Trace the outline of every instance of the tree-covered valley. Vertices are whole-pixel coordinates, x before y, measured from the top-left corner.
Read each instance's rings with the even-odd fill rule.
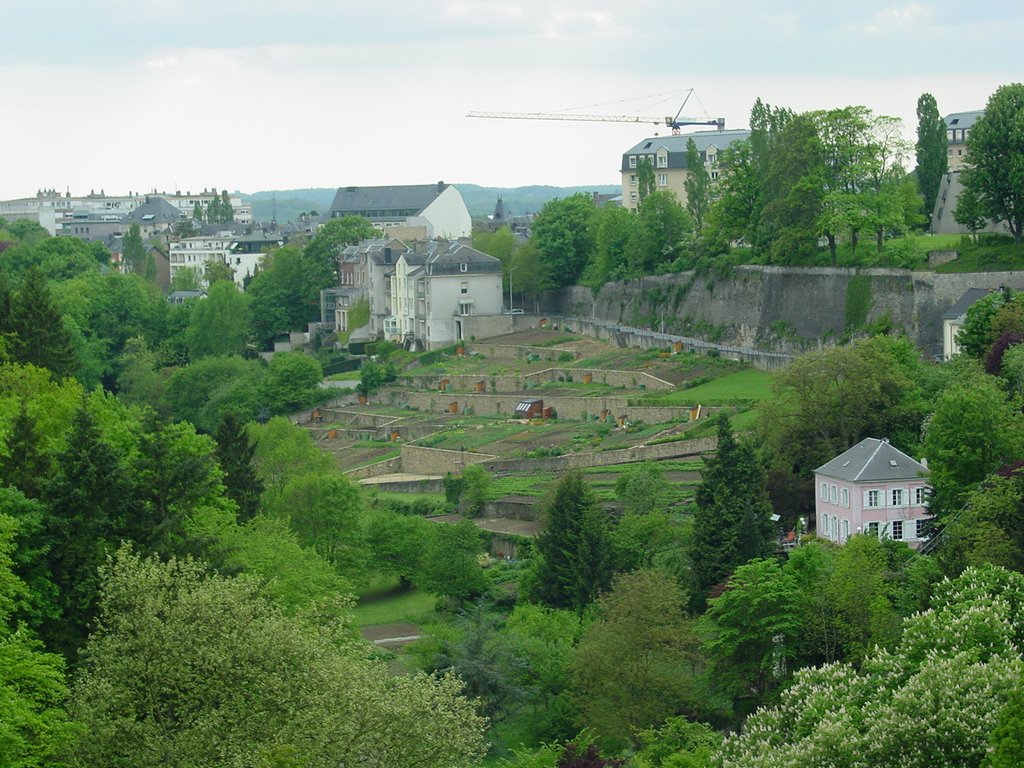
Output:
[[[105,250],[16,221],[0,229],[0,543],[0,765],[47,766],[317,766],[569,768],[721,768],[1017,766],[1024,746],[1024,297],[1009,290],[992,292],[969,309],[960,339],[963,354],[945,363],[926,362],[912,343],[883,326],[861,329],[849,343],[808,352],[771,378],[771,393],[751,409],[724,398],[707,424],[717,449],[702,457],[693,495],[682,497],[657,462],[629,464],[602,498],[584,471],[558,472],[536,503],[543,525],[511,558],[492,556],[490,537],[472,522],[501,479],[473,464],[445,478],[445,509],[461,519],[440,521],[419,500],[401,501],[353,482],[292,415],[327,401],[323,372],[345,356],[328,348],[260,356],[277,336],[318,318],[318,291],[333,283],[339,247],[372,234],[366,221],[344,218],[269,254],[244,293],[228,276],[210,272],[207,297],[172,305],[144,275],[111,271]],[[477,235],[478,247],[502,258],[523,293],[541,295],[553,286],[728,262],[733,247],[753,249],[768,262],[833,260],[856,240],[842,188],[794,183],[829,166],[800,164],[824,151],[818,131],[841,119],[860,126],[863,113],[801,116],[762,107],[765,131],[781,136],[755,195],[727,189],[708,210],[688,211],[653,190],[635,216],[576,197],[550,205],[523,246],[505,230]],[[872,436],[929,461],[931,531],[924,547],[863,532],[839,546],[814,535],[815,468]],[[885,183],[862,190],[876,208],[904,218],[858,224],[878,249],[913,224],[922,204],[906,174],[883,174]],[[367,642],[360,630],[377,593],[418,602],[423,632],[397,651]],[[459,365],[453,350],[418,355],[381,343],[360,374],[360,394],[383,391],[405,372]],[[738,186],[743,162],[758,163],[754,142],[734,159]],[[778,190],[811,195],[815,222],[804,219],[809,203]],[[753,207],[734,219],[726,215],[744,200]]]

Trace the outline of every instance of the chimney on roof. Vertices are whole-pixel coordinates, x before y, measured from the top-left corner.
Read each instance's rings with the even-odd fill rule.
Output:
[[[439,194],[444,191],[445,185],[442,179],[437,182],[436,189],[437,187],[437,193]]]

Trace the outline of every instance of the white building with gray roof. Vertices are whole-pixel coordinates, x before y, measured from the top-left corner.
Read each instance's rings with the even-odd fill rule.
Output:
[[[403,343],[429,349],[447,346],[466,338],[469,319],[474,316],[502,316],[502,266],[499,260],[460,242],[434,241],[422,245],[418,250],[401,253],[397,259],[391,283],[391,306],[395,316],[398,338]]]
[[[455,186],[440,181],[435,184],[361,187],[353,186],[338,188],[328,213],[329,218],[356,215],[367,219],[387,237],[400,237],[404,239],[428,239],[439,238],[454,239],[471,236],[472,220],[461,194]]]

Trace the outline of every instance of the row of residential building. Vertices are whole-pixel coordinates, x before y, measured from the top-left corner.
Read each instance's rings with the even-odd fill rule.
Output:
[[[379,238],[346,247],[339,256],[339,285],[321,292],[321,322],[339,332],[350,332],[350,339],[388,339],[410,347],[430,349],[446,346],[475,335],[484,336],[508,331],[510,324],[509,312],[503,309],[502,266],[499,260],[472,248],[466,239],[456,240],[438,238],[407,243],[395,238]],[[364,326],[355,329],[351,324],[353,309],[364,300],[369,307],[369,322]]]
[[[74,196],[68,191],[62,194],[53,189],[39,190],[35,196],[10,200],[0,201],[0,219],[11,221],[25,219],[37,222],[53,236],[70,235],[89,240],[98,240],[119,232],[130,224],[148,222],[151,226],[157,216],[172,221],[191,219],[197,209],[206,210],[214,199],[221,200],[221,195],[214,191],[205,190],[201,193],[183,192],[168,193],[164,192],[135,193],[107,196],[103,190],[82,196]],[[237,195],[229,195],[235,223],[245,226],[253,224],[252,207]]]

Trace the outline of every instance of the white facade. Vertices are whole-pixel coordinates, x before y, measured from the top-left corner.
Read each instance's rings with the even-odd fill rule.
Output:
[[[461,194],[455,186],[449,186],[417,216],[407,218],[405,222],[406,226],[427,226],[429,238],[443,238],[452,240],[472,236],[472,220]]]
[[[171,194],[158,194],[150,196],[159,197],[175,207],[188,218],[192,218],[197,203],[205,210],[216,195],[206,192],[194,194],[187,192],[183,194],[179,193]],[[229,200],[234,211],[234,222],[245,225],[253,223],[251,204],[243,202],[238,195],[229,195]],[[220,193],[216,197],[220,199]]]
[[[397,340],[415,339],[428,349],[446,346],[464,338],[464,318],[476,315],[500,315],[503,309],[501,265],[499,261],[462,244],[433,243],[428,253],[403,253],[398,257],[391,281],[391,307],[394,315]]]
[[[198,273],[201,283],[205,285],[204,274],[207,263],[214,262],[230,265],[234,267],[231,249],[231,236],[210,236],[202,237],[184,238],[175,242],[171,242],[169,248],[170,274],[172,283],[177,272],[184,268],[195,269]],[[235,282],[241,286],[241,279],[236,269],[235,276]]]

